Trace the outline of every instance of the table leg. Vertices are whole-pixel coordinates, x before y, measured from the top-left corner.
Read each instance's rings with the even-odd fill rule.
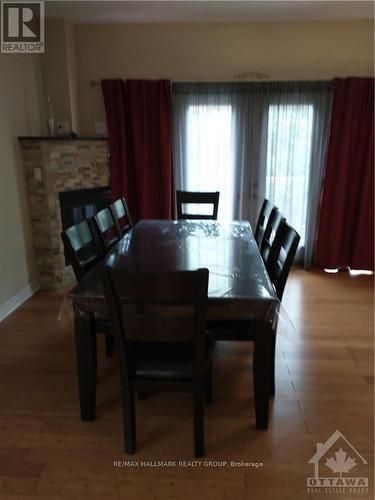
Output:
[[[277,331],[273,330],[271,346],[272,350],[271,355],[270,378],[269,387],[269,394],[272,399],[275,395],[275,367],[276,345],[276,332]]]
[[[89,318],[79,317],[75,317],[75,337],[77,364],[78,381],[80,402],[81,419],[84,421],[90,421],[95,419],[96,393],[96,335],[95,331],[92,327],[92,322]]]
[[[256,323],[253,362],[253,372],[255,401],[256,423],[257,429],[268,429],[269,400],[271,384],[271,371],[273,350],[272,348],[273,332],[271,323]]]

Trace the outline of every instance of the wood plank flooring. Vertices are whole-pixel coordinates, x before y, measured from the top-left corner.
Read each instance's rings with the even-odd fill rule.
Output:
[[[123,498],[130,499],[224,499],[243,500],[325,498],[373,498],[373,276],[350,277],[345,274],[330,274],[293,270],[282,302],[287,313],[281,313],[278,332],[276,397],[272,405],[269,431],[256,431],[251,380],[251,344],[222,342],[216,348],[214,370],[214,403],[205,410],[206,461],[197,467],[113,466],[116,460],[152,461],[193,460],[192,421],[192,402],[188,394],[168,394],[150,395],[143,401],[137,401],[137,453],[132,458],[122,453],[122,428],[119,385],[115,360],[104,358],[104,340],[100,338],[97,401],[97,419],[93,422],[80,422],[75,365],[74,339],[67,302],[61,307],[63,295],[59,293],[40,292],[0,325],[0,498],[91,499]],[[349,476],[367,476],[370,480],[368,493],[311,493],[306,490],[306,479],[313,476],[313,465],[307,463],[315,452],[317,443],[324,443],[338,428],[369,463],[358,463]],[[232,461],[263,462],[263,467],[230,467]],[[287,314],[295,325],[291,329]],[[215,466],[209,466],[209,461],[216,461]]]

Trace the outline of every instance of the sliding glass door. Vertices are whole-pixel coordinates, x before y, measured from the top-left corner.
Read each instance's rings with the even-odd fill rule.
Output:
[[[280,209],[288,222],[299,232],[306,268],[313,262],[313,253],[331,105],[331,82],[265,82],[201,83],[173,84],[173,158],[176,189],[199,191],[220,191],[219,220],[244,219],[250,221],[254,228],[261,204],[266,196]]]

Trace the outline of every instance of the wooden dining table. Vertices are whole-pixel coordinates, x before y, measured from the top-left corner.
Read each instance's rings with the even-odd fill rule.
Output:
[[[142,271],[166,271],[195,270],[199,268],[209,268],[209,277],[207,320],[224,320],[251,319],[255,326],[255,333],[252,365],[256,426],[260,429],[268,429],[269,399],[272,394],[271,386],[272,368],[274,353],[274,322],[279,309],[279,302],[266,271],[249,223],[243,220],[227,223],[212,221],[189,220],[184,221],[144,220],[134,225],[109,252],[105,258],[88,272],[79,284],[74,287],[70,294],[74,308],[77,367],[81,415],[82,421],[95,419],[96,393],[96,343],[95,322],[108,320],[108,313],[99,275],[104,266],[122,270]]]

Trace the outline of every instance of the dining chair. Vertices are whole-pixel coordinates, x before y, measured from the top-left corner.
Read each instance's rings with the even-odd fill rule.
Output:
[[[254,236],[259,249],[260,248],[269,217],[273,208],[275,208],[275,205],[267,199],[264,199],[259,215]]]
[[[270,249],[268,257],[265,263],[268,274],[276,292],[277,296],[281,302],[289,272],[294,260],[300,239],[300,235],[282,219],[279,225],[273,242]]]
[[[300,239],[299,234],[282,219],[278,226],[276,234],[271,246],[266,263],[265,263],[268,274],[277,296],[281,303],[283,294],[288,276],[293,263]],[[211,321],[207,322],[207,326],[214,336],[215,340],[249,340],[253,341],[255,337],[255,322],[253,318],[248,319]],[[272,359],[270,381],[271,379],[270,395],[274,397],[275,391],[275,354],[276,342],[277,320],[274,324],[272,343]]]
[[[91,227],[97,247],[99,253],[102,257],[106,255],[109,250],[118,242],[121,237],[121,235],[109,208],[108,207],[101,210],[88,220]]]
[[[220,192],[198,192],[180,191],[176,191],[177,220],[217,220],[219,200]],[[187,212],[185,205],[212,205],[212,214],[193,213]]]
[[[95,239],[90,226],[87,220],[85,220],[65,230],[61,234],[67,260],[72,266],[77,281],[80,282],[85,274],[100,260],[100,256],[97,250]]]
[[[81,281],[88,271],[101,260],[92,230],[87,220],[85,220],[61,232],[61,236],[67,258],[67,262],[72,265],[73,271],[77,282]],[[111,324],[107,319],[95,318],[93,324],[94,331],[105,335],[105,349],[107,357],[111,357],[113,353],[113,341]]]
[[[213,338],[206,331],[206,313],[209,270],[146,273],[122,271],[105,267],[100,274],[110,316],[113,322],[115,339],[118,352],[119,368],[123,402],[124,436],[124,448],[126,453],[133,454],[136,450],[135,390],[190,390],[193,396],[194,444],[195,455],[199,457],[204,455],[204,392],[209,402],[211,398]]]
[[[266,263],[270,250],[271,246],[273,242],[278,228],[281,221],[285,221],[285,219],[279,210],[275,206],[271,211],[270,215],[268,219],[267,224],[265,229],[260,247],[260,253],[265,264]]]
[[[124,197],[122,197],[113,202],[109,207],[112,215],[113,220],[114,220],[117,227],[117,231],[122,237],[132,226],[132,220],[129,211],[127,203]]]

